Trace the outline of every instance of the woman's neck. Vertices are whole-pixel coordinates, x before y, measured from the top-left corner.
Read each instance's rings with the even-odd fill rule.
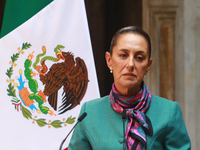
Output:
[[[115,87],[119,94],[120,92],[121,95],[128,96],[132,96],[137,94],[141,89],[141,87],[133,88],[119,88]]]

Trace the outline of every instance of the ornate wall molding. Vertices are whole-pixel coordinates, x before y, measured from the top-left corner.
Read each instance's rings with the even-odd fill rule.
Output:
[[[177,101],[181,106],[184,118],[189,135],[191,139],[192,147],[195,150],[200,149],[200,144],[199,140],[200,136],[200,128],[197,126],[200,124],[200,120],[198,119],[200,115],[200,71],[200,0],[181,0],[183,1],[175,0],[143,0],[143,29],[148,32],[151,38],[152,42],[152,56],[154,60],[152,66],[151,70],[147,76],[145,77],[145,81],[153,94]]]
[[[175,56],[175,27],[176,15],[177,7],[173,6],[164,7],[156,6],[150,6],[152,7],[148,7],[148,12],[145,14],[149,16],[143,16],[144,20],[144,27],[143,25],[144,30],[148,32],[151,38],[152,46],[152,52],[153,64],[150,72],[146,79],[147,84],[152,92],[154,94],[171,100],[175,100],[175,72],[175,66],[174,62]],[[149,18],[150,19],[145,19],[145,18]]]

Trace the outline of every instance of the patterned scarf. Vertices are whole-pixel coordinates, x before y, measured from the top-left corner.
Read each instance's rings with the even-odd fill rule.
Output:
[[[146,136],[146,134],[151,135],[153,135],[153,131],[150,119],[145,115],[145,113],[148,109],[150,105],[151,101],[151,94],[150,92],[144,83],[143,81],[142,83],[142,88],[136,95],[132,96],[124,96],[119,94],[116,89],[114,84],[112,85],[112,89],[110,93],[110,102],[113,109],[117,112],[122,113],[124,108],[125,110],[126,108],[126,116],[128,116],[129,120],[126,131],[125,135],[126,145],[126,150],[145,150],[147,145]]]

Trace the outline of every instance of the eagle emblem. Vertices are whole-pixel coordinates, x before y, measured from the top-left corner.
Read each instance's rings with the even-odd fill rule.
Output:
[[[35,67],[38,71],[40,75],[40,79],[45,86],[44,91],[43,90],[44,95],[48,96],[48,100],[49,104],[53,107],[54,111],[58,109],[57,107],[59,107],[59,109],[60,114],[61,114],[73,108],[79,104],[83,97],[85,93],[87,88],[88,78],[87,69],[85,63],[82,59],[78,57],[74,60],[74,56],[72,53],[68,52],[62,52],[61,49],[65,47],[61,45],[58,45],[55,49],[54,51],[56,52],[57,58],[53,59],[54,58],[44,57],[41,61],[42,66],[37,66]],[[63,87],[63,93],[62,104],[61,106],[57,106],[57,102],[58,100],[57,98],[58,90]],[[53,64],[47,72],[47,68],[48,69],[44,61],[49,60],[57,62],[61,59],[65,61],[64,62],[58,63]],[[43,45],[43,49],[42,47],[44,54],[46,51],[46,49]]]
[[[62,50],[65,48],[63,45],[57,45],[54,49],[55,57],[51,56],[46,56],[47,50],[45,46],[42,46],[42,50],[40,54],[34,56],[34,51],[28,55],[28,58],[24,62],[24,67],[19,70],[19,77],[14,77],[18,79],[17,84],[12,78],[13,72],[13,68],[17,66],[16,62],[21,54],[24,54],[24,51],[29,49],[32,45],[29,43],[23,43],[22,48],[18,48],[19,52],[11,56],[10,67],[5,74],[10,78],[6,80],[9,84],[8,83],[7,95],[12,97],[12,103],[18,111],[22,111],[23,116],[27,119],[32,119],[34,124],[36,122],[41,127],[47,125],[50,127],[60,128],[62,124],[72,124],[75,122],[75,118],[69,117],[61,121],[57,120],[46,122],[46,119],[31,116],[33,112],[37,112],[39,114],[54,116],[62,114],[69,110],[73,109],[75,107],[80,103],[84,96],[86,92],[89,80],[88,79],[88,74],[86,65],[83,59],[79,57],[74,58],[73,52],[66,52]],[[42,83],[44,88],[42,90],[38,85],[38,81]],[[62,95],[57,95],[59,94],[58,90],[62,90]],[[33,61],[33,57],[36,57],[35,61]],[[15,93],[18,88],[18,94]],[[57,114],[54,113],[56,110]],[[17,87],[17,89],[14,88]]]

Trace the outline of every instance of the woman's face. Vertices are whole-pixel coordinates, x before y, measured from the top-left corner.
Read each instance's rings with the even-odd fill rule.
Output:
[[[143,81],[144,75],[149,71],[152,61],[152,57],[149,61],[149,56],[148,45],[146,39],[142,36],[138,34],[130,33],[127,33],[120,35],[117,40],[116,44],[113,48],[112,57],[108,51],[106,54],[106,59],[108,67],[113,70],[113,74],[114,78],[115,86],[119,93],[123,94],[124,95],[133,95],[140,91],[141,82]]]

